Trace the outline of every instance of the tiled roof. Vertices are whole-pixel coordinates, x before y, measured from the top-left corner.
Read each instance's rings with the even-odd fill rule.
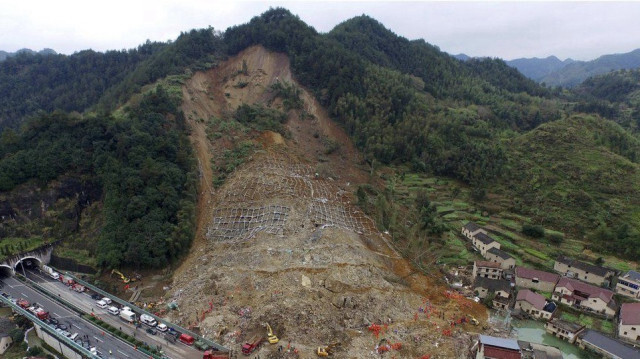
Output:
[[[612,291],[602,288],[587,284],[578,280],[573,279],[565,277],[562,277],[556,285],[556,289],[560,287],[566,288],[572,292],[577,290],[577,291],[588,294],[590,298],[598,298],[602,299],[605,303],[609,303],[611,301],[614,294]]]
[[[509,254],[502,250],[494,247],[493,247],[487,251],[505,260],[507,260],[514,257],[509,255]]]
[[[627,279],[637,281],[635,282],[640,282],[640,273],[630,270],[622,276],[623,279]]]
[[[565,264],[574,268],[577,268],[589,273],[592,273],[602,277],[606,277],[607,273],[613,271],[607,268],[583,262],[568,257],[562,256],[557,257],[557,261]]]
[[[532,279],[536,278],[540,281],[548,282],[552,283],[556,283],[560,277],[558,274],[551,273],[534,269],[523,267],[518,266],[515,270],[515,275],[519,278]]]
[[[625,303],[621,305],[620,314],[620,323],[624,325],[640,325],[640,303]]]
[[[486,345],[508,349],[516,350],[520,350],[517,340],[513,339],[509,339],[490,336],[483,335],[479,335],[480,339],[480,342]]]
[[[507,359],[521,359],[521,354],[519,350],[517,352],[516,350],[499,348],[485,345],[484,350],[484,358]]]
[[[473,263],[477,266],[475,267],[482,267],[497,268],[501,268],[500,264],[495,262],[485,261],[476,261]]]
[[[531,291],[527,289],[522,289],[517,293],[516,301],[524,300],[529,303],[535,308],[539,310],[543,310],[545,306],[546,302],[545,297],[541,295]]]
[[[475,277],[473,288],[479,288],[477,287],[486,288],[492,292],[503,290],[502,291],[510,292],[511,288],[509,282],[504,280],[486,278],[482,277]]]
[[[549,323],[556,327],[566,330],[570,332],[574,333],[580,330],[581,329],[585,327],[579,324],[567,321],[555,318],[552,318]]]
[[[485,244],[489,244],[493,242],[495,242],[495,240],[485,233],[479,233],[475,235],[474,238],[480,241]]]
[[[620,341],[613,339],[593,330],[587,330],[580,336],[582,340],[616,357],[623,359],[636,359],[640,357],[640,350],[625,345]]]
[[[471,232],[474,232],[482,228],[473,222],[468,222],[463,228]]]

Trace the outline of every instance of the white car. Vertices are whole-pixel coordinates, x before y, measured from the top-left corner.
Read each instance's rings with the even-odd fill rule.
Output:
[[[107,308],[108,304],[103,300],[98,300],[100,301],[97,301],[96,305],[100,308],[104,309]]]
[[[102,301],[103,301],[107,304],[111,304],[112,302],[112,300],[110,298],[104,297],[103,296]]]
[[[156,329],[161,332],[166,332],[168,329],[167,325],[163,323],[161,323],[157,325]]]
[[[118,315],[120,311],[117,307],[113,306],[111,306],[108,308],[108,312],[113,315]]]

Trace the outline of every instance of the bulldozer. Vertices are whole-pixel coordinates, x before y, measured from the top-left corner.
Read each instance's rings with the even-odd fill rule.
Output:
[[[279,338],[274,334],[272,329],[268,323],[266,323],[267,333],[267,339],[270,344],[275,344],[279,342]]]
[[[333,350],[337,345],[338,347],[339,343],[334,343],[327,346],[321,346],[317,348],[317,356],[321,357],[325,357],[329,356],[333,354]]]

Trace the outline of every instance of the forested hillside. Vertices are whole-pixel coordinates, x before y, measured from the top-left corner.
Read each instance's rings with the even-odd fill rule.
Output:
[[[621,228],[626,231],[613,242],[636,241],[640,225],[634,218],[640,204],[628,195],[636,192],[638,140],[606,117],[629,127],[622,119],[637,119],[637,89],[633,84],[635,72],[618,77],[594,79],[579,89],[580,97],[573,98],[537,85],[499,59],[459,61],[422,40],[410,41],[398,36],[373,19],[363,15],[345,22],[323,35],[286,10],[277,7],[221,34],[210,28],[183,33],[174,43],[145,43],[136,49],[103,53],[84,51],[68,56],[22,54],[0,62],[0,192],[18,191],[26,185],[46,186],[67,175],[96,185],[100,190],[102,208],[93,214],[99,228],[98,242],[77,241],[97,255],[99,266],[114,267],[119,265],[161,267],[187,251],[193,235],[194,167],[183,118],[175,99],[161,87],[149,94],[146,86],[169,76],[187,78],[196,70],[214,67],[219,60],[257,44],[288,55],[296,80],[312,92],[336,122],[345,128],[372,170],[384,165],[392,170],[447,176],[470,188],[474,203],[482,206],[493,191],[511,199],[512,209],[529,215],[537,223],[560,227],[568,233],[592,238],[602,250],[613,250],[598,241]],[[16,238],[51,235],[44,227],[27,231],[4,224],[1,229]],[[393,198],[379,191],[377,210],[384,211]],[[622,254],[637,259],[638,253],[630,250]],[[395,230],[387,222],[379,224],[385,229]]]
[[[102,194],[102,227],[96,240],[77,241],[76,246],[94,253],[100,266],[115,267],[126,265],[134,267],[163,267],[188,250],[193,234],[195,191],[195,167],[190,145],[185,133],[183,116],[178,111],[178,104],[161,87],[144,97],[140,103],[128,109],[122,118],[103,115],[80,117],[58,112],[40,115],[26,123],[22,130],[17,133],[5,131],[0,142],[0,191],[9,191],[30,181],[36,181],[42,186],[63,176],[78,178],[82,182],[94,182]],[[5,237],[16,238],[47,235],[46,228],[37,229],[32,226],[21,226],[22,214],[13,212],[18,221],[2,221],[1,226]],[[76,227],[55,234],[66,237],[73,237]],[[0,201],[8,207],[14,203]]]
[[[168,75],[182,73],[186,67],[214,61],[224,50],[220,37],[210,29],[201,29],[184,33],[173,43],[148,42],[135,49],[124,51],[111,51],[101,53],[90,50],[82,51],[68,56],[60,54],[45,54],[22,52],[3,61],[0,66],[0,132],[7,126],[16,126],[27,116],[39,111],[49,112],[54,110],[83,112],[88,109],[99,109],[109,111],[125,101],[143,86]]]

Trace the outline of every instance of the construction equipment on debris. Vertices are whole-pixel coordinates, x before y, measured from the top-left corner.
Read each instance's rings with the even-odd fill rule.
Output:
[[[113,269],[111,273],[112,274],[116,274],[120,276],[123,282],[124,283],[128,283],[132,280],[124,275],[124,274],[117,270]]]
[[[275,344],[279,342],[279,338],[273,333],[272,329],[268,323],[266,323],[267,333],[267,339],[270,344]]]
[[[472,324],[476,326],[479,325],[479,321],[474,317],[470,315],[469,316],[469,320]]]
[[[321,357],[326,357],[333,354],[333,348],[341,344],[339,343],[334,343],[327,346],[322,347],[322,346],[317,348],[317,355]]]
[[[245,342],[242,346],[242,353],[245,355],[249,355],[258,348],[263,341],[264,341],[264,337],[262,336],[255,336],[251,341],[247,342]]]

